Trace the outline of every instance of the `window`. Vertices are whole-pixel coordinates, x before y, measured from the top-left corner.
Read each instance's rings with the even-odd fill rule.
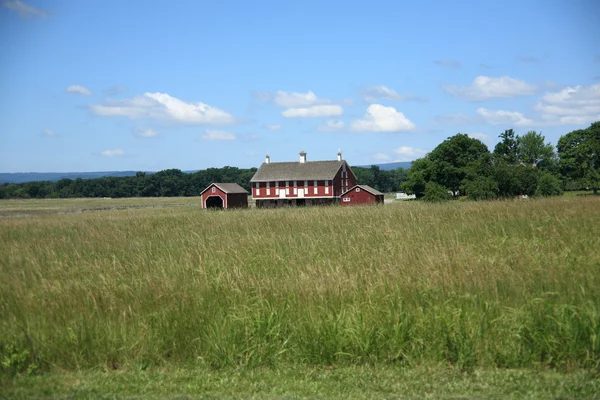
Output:
[[[211,191],[213,192],[211,193],[216,193],[216,187],[213,186]]]
[[[309,187],[308,186],[308,180],[305,180],[304,183],[305,188]]]
[[[275,194],[278,195],[279,195],[279,188],[276,188],[275,190]]]
[[[360,192],[360,188],[357,187],[355,190],[356,192]]]
[[[349,202],[352,200],[348,197],[344,197],[343,200],[343,202]]]
[[[329,181],[325,181],[325,194],[329,194]]]
[[[297,187],[297,181],[293,181],[293,186],[296,187]]]
[[[293,194],[296,195],[297,195],[297,189],[295,186],[293,189]]]
[[[318,181],[316,180],[314,180],[314,189],[313,194],[318,194]]]
[[[267,182],[266,185],[266,195],[269,196],[270,196],[271,193],[270,188],[270,182]]]
[[[289,193],[289,188],[286,188],[285,191],[286,195],[289,195],[290,191]]]
[[[256,184],[256,195],[259,196],[260,194],[260,187],[258,181]]]
[[[289,181],[286,181],[285,185],[287,189],[289,186]]]

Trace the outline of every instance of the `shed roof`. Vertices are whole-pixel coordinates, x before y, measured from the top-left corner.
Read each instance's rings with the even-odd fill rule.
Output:
[[[263,163],[250,181],[252,182],[285,181],[296,180],[333,180],[342,165],[346,163],[344,160],[339,161],[335,160],[329,161],[308,161],[303,163],[295,162],[279,162]]]
[[[350,192],[356,189],[356,188],[360,188],[376,196],[380,195],[384,195],[383,193],[367,185],[355,185],[355,186],[349,189],[345,192],[342,195],[342,196],[349,192]]]
[[[212,184],[202,191],[201,194],[205,192],[207,190],[214,185],[215,186],[217,187],[222,191],[227,194],[234,194],[241,193],[248,194],[249,192],[239,185],[235,183],[212,183]]]

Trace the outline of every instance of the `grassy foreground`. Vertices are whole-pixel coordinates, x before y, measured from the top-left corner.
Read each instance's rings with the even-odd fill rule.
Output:
[[[93,387],[104,379],[144,379],[147,374],[188,375],[191,383],[197,375],[219,380],[235,370],[249,386],[261,373],[286,382],[291,391],[294,381],[313,369],[334,379],[357,383],[366,368],[384,388],[394,382],[385,376],[412,376],[447,393],[481,393],[464,378],[463,390],[442,390],[445,376],[477,374],[501,382],[520,375],[539,383],[542,398],[549,388],[563,388],[553,392],[585,397],[597,389],[600,357],[600,198],[581,197],[481,203],[459,202],[437,205],[410,203],[380,207],[283,209],[206,212],[196,207],[158,208],[0,219],[0,357],[4,388],[16,395],[32,384],[60,391],[76,375]],[[235,397],[233,382],[220,395]],[[438,373],[440,386],[430,382]],[[345,376],[336,378],[330,368]],[[336,388],[335,380],[323,386]]]

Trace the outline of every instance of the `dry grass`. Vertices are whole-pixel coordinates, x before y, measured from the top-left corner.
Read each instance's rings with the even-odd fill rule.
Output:
[[[341,208],[337,207],[209,212],[189,207],[110,211],[72,215],[55,215],[0,219],[0,321],[0,350],[5,372],[54,366],[67,369],[175,362],[207,364],[214,367],[241,365],[384,363],[408,365],[447,363],[468,369],[475,367],[529,367],[534,366],[598,368],[600,349],[600,199],[589,197],[477,203],[459,202],[437,205],[410,203],[378,207]]]

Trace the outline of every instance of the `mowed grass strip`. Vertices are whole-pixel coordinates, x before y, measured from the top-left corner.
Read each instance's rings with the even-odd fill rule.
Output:
[[[458,202],[436,205],[413,203],[376,207],[335,207],[209,212],[194,208],[139,209],[72,215],[55,215],[0,220],[0,353],[3,375],[47,370],[112,369],[150,365],[201,365],[213,368],[294,365],[397,365],[402,366],[447,365],[468,371],[478,368],[517,368],[548,367],[564,370],[583,368],[598,371],[600,358],[600,199],[593,197],[477,203]]]

